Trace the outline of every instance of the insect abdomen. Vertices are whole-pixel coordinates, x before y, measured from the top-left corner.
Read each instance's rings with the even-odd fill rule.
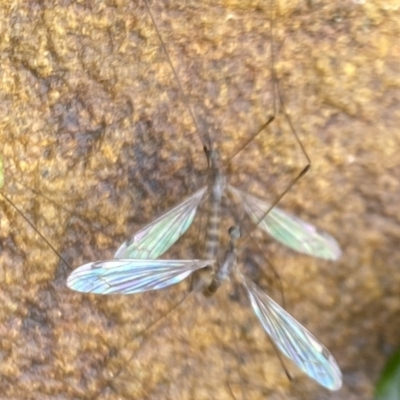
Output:
[[[206,253],[205,258],[208,259],[215,259],[216,257],[219,245],[219,234],[220,212],[220,202],[216,201],[211,201],[207,227],[206,243],[205,250]]]

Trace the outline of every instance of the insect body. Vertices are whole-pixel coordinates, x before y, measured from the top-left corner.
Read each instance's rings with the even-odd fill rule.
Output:
[[[210,141],[204,147],[208,162],[211,177],[208,184],[143,228],[120,246],[112,260],[91,262],[80,267],[69,276],[67,283],[71,289],[86,293],[109,294],[131,294],[166,288],[182,281],[189,276],[194,276],[192,289],[207,296],[214,294],[226,278],[233,274],[246,290],[254,311],[266,332],[282,353],[290,359],[307,374],[323,386],[331,390],[338,390],[341,386],[341,373],[333,357],[319,341],[256,285],[241,274],[236,267],[236,242],[239,236],[238,228],[231,229],[231,240],[221,264],[216,262],[216,257],[219,246],[219,225],[222,197],[228,194],[233,197],[240,203],[252,222],[282,244],[296,251],[322,259],[335,260],[341,256],[340,247],[334,238],[302,220],[287,213],[260,199],[243,192],[229,184],[220,167],[218,152],[213,149]],[[201,260],[162,260],[158,259],[185,233],[192,224],[200,204],[205,199],[209,204],[205,250]],[[210,266],[212,270],[207,281],[202,279],[203,272],[209,272]],[[189,111],[193,117],[189,104]]]

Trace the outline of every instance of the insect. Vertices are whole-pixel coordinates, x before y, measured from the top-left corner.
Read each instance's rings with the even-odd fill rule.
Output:
[[[57,175],[55,175],[58,181],[62,179],[66,183],[64,187],[64,192],[59,193],[59,188],[54,185],[51,190],[45,193],[56,200],[60,204],[64,204],[65,201],[74,205],[69,208],[78,209],[80,208],[74,206],[78,203],[79,207],[84,203],[88,203],[88,204],[84,211],[88,211],[87,215],[94,214],[93,210],[96,210],[96,214],[94,222],[100,224],[101,227],[106,227],[111,224],[105,218],[109,216],[104,212],[101,212],[96,206],[100,205],[100,201],[94,205],[86,201],[86,200],[94,187],[99,187],[98,182],[100,180],[87,179],[88,176],[85,174],[82,180],[85,185],[85,189],[81,191],[82,194],[78,201],[70,202],[69,193],[78,192],[77,183],[75,180],[67,179],[68,175],[65,171],[71,170],[71,164],[74,168],[72,173],[76,176],[81,176],[83,171],[79,168],[81,159],[88,163],[95,159],[94,153],[104,157],[99,160],[94,163],[104,168],[104,161],[106,161],[106,171],[111,171],[114,166],[113,158],[107,159],[104,155],[110,154],[105,151],[108,148],[119,148],[110,144],[107,139],[112,137],[115,126],[102,119],[105,109],[109,115],[115,115],[115,111],[119,109],[118,104],[113,108],[98,108],[96,102],[96,106],[88,107],[87,97],[83,91],[77,91],[71,90],[72,87],[81,86],[83,85],[76,85],[75,77],[74,75],[69,83],[67,80],[65,87],[61,87],[60,92],[56,87],[54,94],[59,96],[61,93],[61,98],[56,103],[54,108],[60,107],[69,110],[67,118],[55,127],[48,130],[57,133],[57,140],[62,139],[56,143],[55,141],[54,134],[46,139],[47,143],[52,143],[54,148],[60,149],[60,143],[63,139],[63,130],[68,123],[75,124],[73,97],[77,97],[79,100],[77,108],[79,112],[75,113],[81,118],[86,114],[94,115],[93,119],[95,127],[99,127],[94,122],[99,122],[100,127],[98,128],[100,133],[98,142],[93,146],[87,146],[87,149],[83,146],[79,148],[79,157],[74,158],[71,163],[70,157],[72,146],[66,150],[68,151],[58,153],[56,154],[60,157],[54,158],[57,162],[62,161],[69,160],[70,164],[64,164]],[[41,272],[46,272],[46,281],[53,282],[54,276],[62,276],[59,259],[58,259],[50,265],[48,258],[49,251],[46,252],[42,250],[40,255],[38,250],[47,246],[43,246],[41,237],[34,244],[30,244],[24,248],[22,246],[26,244],[26,240],[22,240],[17,244],[24,243],[21,246],[9,247],[9,249],[23,250],[18,254],[17,252],[10,258],[9,271],[21,271],[21,254],[27,248],[26,255],[23,272],[25,276],[29,277],[28,286],[24,279],[16,278],[22,283],[30,288],[30,299],[35,300],[37,294],[43,294],[43,276],[36,276]],[[45,224],[40,225],[40,229],[44,231],[45,236],[58,244],[57,249],[62,249],[62,251],[71,251],[74,262],[79,265],[83,261],[79,261],[79,257],[87,257],[87,254],[82,253],[83,244],[80,248],[80,241],[82,244],[85,239],[91,242],[85,247],[90,247],[96,239],[92,239],[95,235],[89,234],[82,232],[78,239],[73,242],[69,241],[70,232],[74,231],[75,233],[80,231],[76,228],[71,230],[71,224],[69,223],[72,218],[70,212],[66,218],[65,216],[63,223],[56,219],[48,229]],[[52,207],[46,206],[39,208],[37,196],[32,196],[36,199],[30,200],[31,208],[27,208],[27,213],[30,213],[34,209],[35,213],[35,218],[32,219],[37,223],[37,221],[41,222],[45,219],[49,219],[45,213]],[[40,134],[33,134],[29,136],[24,131],[22,137],[18,142],[15,134],[12,138],[18,146],[17,149],[25,149],[22,144],[26,143],[28,137],[32,139],[27,148],[35,150],[34,144],[38,144],[42,146],[46,142],[43,140],[38,140]],[[37,174],[34,180],[27,181],[28,183],[33,181],[42,182],[38,180],[46,177],[46,172],[38,168]],[[85,131],[86,127],[92,128],[91,120],[78,126],[79,134]],[[27,107],[30,113],[36,106],[35,104],[29,103]],[[46,313],[50,308],[41,306],[41,315]],[[124,60],[122,64],[134,64],[135,58],[128,61]],[[21,224],[19,231],[25,234],[26,226]],[[19,307],[23,308],[23,301],[19,298],[18,301]],[[51,107],[47,114],[54,118]],[[26,170],[21,165],[21,175],[23,175]],[[11,218],[7,219],[12,223],[19,222]],[[104,218],[105,219],[99,223],[99,214],[101,214],[100,218]],[[71,36],[70,31],[66,31],[66,36]],[[100,78],[101,83],[106,86],[105,81]],[[141,50],[138,48],[135,52],[135,57],[138,57],[136,53]],[[66,96],[62,93],[71,93],[71,96]],[[101,128],[104,124],[106,128],[104,132]],[[62,329],[62,325],[54,324],[54,325]],[[32,152],[33,156],[37,158],[37,153]],[[37,292],[36,293],[31,289],[37,287]],[[65,147],[67,147],[68,142],[64,140]],[[47,341],[44,347],[50,347]],[[129,136],[132,136],[131,132],[128,128]],[[81,108],[79,107],[83,107],[84,112],[80,112]],[[64,283],[64,279],[59,279],[60,282]],[[146,110],[149,115],[153,113],[147,110]],[[7,135],[9,131],[5,130],[5,135]],[[109,182],[104,183],[111,187]],[[54,354],[56,351],[56,346],[54,346]],[[89,92],[93,86],[89,86]],[[63,353],[61,347],[59,353]],[[34,96],[35,102],[38,97]],[[108,97],[105,97],[105,102],[107,101]],[[34,157],[28,159],[31,160],[36,158]],[[84,31],[81,36],[85,36]],[[34,68],[34,63],[32,63],[32,68]],[[124,84],[120,82],[121,86],[124,86]],[[97,98],[94,94],[92,98]],[[55,120],[58,121],[57,114]],[[107,134],[110,130],[112,134]],[[16,176],[17,181],[20,176]],[[41,217],[36,217],[42,213]],[[61,210],[58,206],[57,211]],[[37,275],[32,274],[36,271]],[[103,60],[104,64],[108,62]],[[73,130],[77,128],[72,126]],[[55,214],[60,214],[60,212],[56,212]],[[111,105],[116,103],[110,102]],[[74,57],[72,53],[70,57]],[[26,96],[27,98],[31,98],[30,96]],[[71,104],[69,102],[72,97]],[[116,126],[118,121],[114,123]],[[89,150],[93,148],[93,152]],[[16,204],[20,204],[18,200]],[[106,206],[103,210],[107,210]],[[105,185],[102,185],[103,190]],[[103,151],[98,152],[99,149]],[[93,246],[92,249],[96,247],[97,246]],[[109,233],[109,237],[112,237]],[[58,293],[62,293],[62,290]],[[66,316],[68,313],[64,313]],[[66,355],[68,352],[64,352]],[[97,131],[94,132],[96,135]],[[91,186],[89,185],[94,182]],[[30,85],[25,86],[30,87]]]
[[[342,384],[341,372],[334,358],[324,346],[305,328],[266,294],[254,283],[243,275],[236,266],[236,243],[240,236],[240,229],[236,226],[229,229],[230,240],[229,246],[222,261],[215,269],[210,283],[200,285],[194,290],[200,290],[207,296],[213,295],[224,281],[232,274],[239,283],[245,288],[254,312],[265,330],[280,351],[310,377],[329,390],[339,390]],[[115,259],[104,261],[98,261],[86,264],[78,268],[69,276],[67,284],[71,289],[86,293],[109,294],[131,294],[166,288],[183,280],[196,271],[215,265],[216,260],[151,260],[129,259]]]
[[[156,260],[163,254],[183,235],[192,224],[200,203],[208,198],[215,213],[208,220],[213,220],[213,224],[208,223],[208,232],[218,232],[218,215],[222,196],[227,192],[243,207],[252,222],[284,245],[292,249],[312,256],[330,260],[338,259],[341,253],[340,248],[335,239],[328,234],[319,231],[313,226],[263,200],[248,194],[228,184],[219,164],[219,153],[208,143],[205,147],[211,177],[209,185],[202,188],[132,236],[129,240],[122,244],[115,254],[115,260],[84,265],[76,270],[68,280],[69,287],[77,291],[104,294],[118,293],[125,294],[135,293],[164,288],[181,281],[190,275],[215,265],[218,240],[209,241],[210,234],[206,234],[207,242],[204,260]],[[304,339],[298,339],[302,334],[308,341],[307,354],[311,353],[317,358],[322,354],[321,359],[326,368],[322,373],[313,371],[310,366],[301,365],[303,360],[297,361],[298,366],[324,386],[334,390],[339,389],[341,382],[340,371],[328,352],[313,336],[290,317],[286,317],[285,311],[268,297],[242,276],[241,281],[248,293],[257,316],[261,313],[262,305],[257,306],[257,301],[276,305],[269,308],[270,312],[276,309],[282,321],[287,319],[288,328],[281,328],[285,334],[296,327],[294,343],[304,343]],[[282,344],[278,346],[281,351],[292,359],[297,358]],[[260,320],[267,332],[271,333],[271,327],[265,328],[262,315]],[[271,335],[274,340],[278,340],[278,335]],[[328,375],[327,381],[321,376]],[[230,253],[232,258],[233,246]],[[91,273],[95,278],[90,279]]]

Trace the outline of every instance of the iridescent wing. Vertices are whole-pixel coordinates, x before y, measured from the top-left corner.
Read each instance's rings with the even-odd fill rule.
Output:
[[[280,351],[297,365],[303,372],[323,386],[330,390],[337,390],[341,388],[342,384],[342,377],[341,372],[335,360],[328,350],[305,328],[268,296],[256,285],[241,275],[240,279],[247,290],[252,307],[267,334],[268,334]]]
[[[164,214],[138,232],[130,239],[122,244],[114,255],[115,258],[146,259],[156,259],[166,251],[183,235],[193,222],[198,206],[206,191],[206,188],[202,188],[193,195],[177,206]]]
[[[319,258],[330,260],[337,260],[342,254],[339,244],[332,236],[325,232],[320,231],[314,226],[303,221],[297,217],[283,211],[276,207],[270,210],[266,216],[265,213],[269,210],[270,205],[264,201],[253,196],[247,194],[229,185],[229,190],[241,200],[247,213],[252,221],[276,240],[282,244],[296,251]]]
[[[178,283],[187,277],[193,272],[207,266],[213,265],[214,261],[206,260],[150,260],[128,259],[112,259],[114,260],[98,261],[86,264],[74,270],[68,278],[67,282],[67,286],[72,289],[80,292],[102,294],[131,294],[154,290],[162,289],[174,284]]]

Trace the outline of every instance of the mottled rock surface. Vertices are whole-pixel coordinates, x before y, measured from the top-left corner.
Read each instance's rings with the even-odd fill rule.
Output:
[[[1,2],[0,148],[6,169],[4,193],[39,230],[63,257],[67,265],[2,197],[0,201],[0,380],[1,399],[223,399],[242,398],[245,390],[247,399],[369,399],[385,359],[399,343],[400,309],[400,210],[399,165],[400,122],[399,12],[396,0],[356,1],[285,1],[271,8],[268,1],[166,2],[150,5],[188,100],[184,101],[143,2],[113,1]],[[273,111],[269,21],[272,15],[276,75],[285,109],[313,164],[310,170],[283,199],[280,206],[336,236],[344,251],[340,262],[328,262],[297,254],[256,233],[257,246],[250,240],[241,247],[241,260],[246,272],[280,302],[279,283],[271,271],[267,258],[282,278],[287,310],[328,346],[343,370],[344,388],[335,394],[324,391],[287,362],[294,381],[289,382],[274,351],[251,310],[244,294],[227,285],[212,299],[190,298],[167,318],[142,334],[143,330],[186,294],[186,283],[169,290],[134,296],[98,296],[73,293],[64,285],[71,270],[88,261],[109,258],[124,239],[197,189],[206,178],[206,165],[200,138],[184,103],[191,103],[204,138],[209,134],[225,160],[268,119]],[[226,165],[232,184],[273,201],[307,164],[282,112],[266,131]],[[165,257],[201,257],[203,216],[202,212],[192,230]],[[224,214],[223,237],[233,218],[228,208]]]

